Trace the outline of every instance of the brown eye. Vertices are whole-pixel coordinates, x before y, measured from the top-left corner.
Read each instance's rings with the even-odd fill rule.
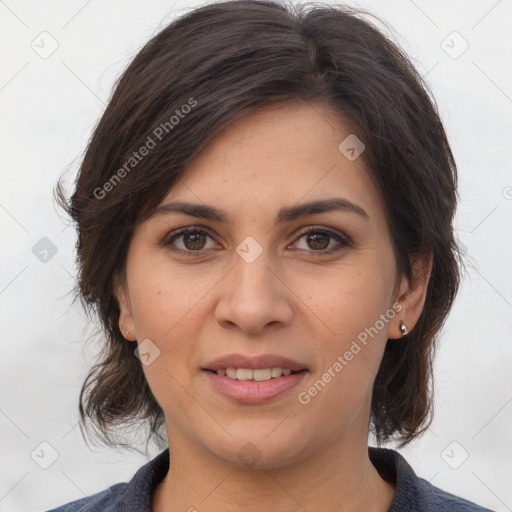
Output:
[[[342,234],[325,228],[309,228],[308,230],[304,230],[296,240],[296,242],[304,239],[305,243],[305,247],[297,247],[301,251],[305,251],[319,256],[326,255],[340,251],[351,244],[349,238]],[[193,228],[188,227],[170,233],[163,241],[163,245],[175,252],[188,256],[198,256],[215,247],[215,243],[208,248],[208,238],[214,242],[213,238],[208,232],[203,229]]]
[[[306,235],[306,242],[311,248],[315,250],[319,250],[326,249],[329,245],[329,241],[331,237],[327,234],[323,233],[315,233]]]
[[[182,235],[184,244],[187,249],[194,250],[202,249],[205,243],[205,236],[203,233],[199,233],[187,233]]]
[[[171,233],[163,242],[165,246],[169,246],[171,250],[189,255],[195,255],[192,253],[200,253],[214,247],[206,247],[209,238],[213,240],[211,236],[208,232],[201,229],[193,228],[185,228]]]
[[[299,250],[304,250],[312,253],[316,252],[320,254],[328,254],[339,251],[350,244],[348,238],[340,233],[335,232],[324,228],[322,229],[317,228],[311,229],[311,228],[306,231],[303,231],[296,240],[299,241],[304,239],[306,247],[299,247]],[[333,247],[332,241],[336,242]]]

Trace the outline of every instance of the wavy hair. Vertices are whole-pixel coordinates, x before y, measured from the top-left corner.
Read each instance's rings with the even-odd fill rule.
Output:
[[[81,428],[91,426],[107,445],[128,446],[115,432],[144,423],[149,427],[149,438],[162,431],[164,416],[146,381],[140,361],[134,356],[133,344],[124,339],[118,325],[120,309],[114,292],[113,275],[123,275],[128,247],[135,226],[147,218],[184,173],[188,165],[231,122],[272,102],[322,100],[367,146],[362,156],[382,199],[389,224],[399,275],[411,277],[411,265],[415,257],[432,253],[433,263],[423,311],[407,342],[389,340],[373,386],[370,427],[379,444],[394,437],[404,445],[425,431],[432,418],[432,360],[438,335],[458,291],[460,255],[454,237],[452,223],[456,205],[457,168],[431,91],[402,49],[380,30],[369,13],[344,6],[299,4],[295,5],[267,0],[237,0],[207,4],[179,16],[146,43],[119,78],[103,114],[95,128],[83,156],[72,194],[67,198],[59,179],[54,196],[76,225],[78,277],[74,292],[89,313],[98,316],[104,337],[103,349],[82,386],[79,407]],[[167,133],[142,160],[129,162],[135,153],[163,126]]]

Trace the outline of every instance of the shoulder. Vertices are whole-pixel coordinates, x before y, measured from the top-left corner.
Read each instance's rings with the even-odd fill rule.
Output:
[[[151,503],[152,493],[168,472],[169,466],[169,449],[167,448],[137,470],[132,479],[128,482],[118,483],[100,492],[60,506],[47,511],[48,512],[116,512],[120,511],[129,512],[151,512]]]
[[[422,478],[417,478],[417,484],[423,495],[427,497],[429,502],[434,506],[433,510],[457,512],[493,512],[488,509],[462,498],[442,490]]]
[[[384,479],[394,482],[396,488],[395,497],[388,512],[494,512],[488,509],[438,488],[423,478],[418,477],[402,455],[393,450],[378,448],[369,448],[370,460]]]
[[[128,485],[127,483],[118,483],[104,490],[89,496],[68,503],[53,509],[46,511],[49,512],[88,512],[99,511],[108,512],[116,510],[117,507],[125,492]]]

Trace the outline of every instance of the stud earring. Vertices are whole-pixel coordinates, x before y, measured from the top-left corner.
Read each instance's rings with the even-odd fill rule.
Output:
[[[407,327],[404,322],[401,321],[399,327],[400,331],[402,335],[402,336],[406,336],[408,332]]]

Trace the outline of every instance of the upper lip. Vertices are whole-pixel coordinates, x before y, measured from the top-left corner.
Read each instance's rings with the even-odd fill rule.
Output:
[[[258,356],[246,356],[242,354],[229,354],[220,357],[206,364],[202,369],[215,371],[228,368],[261,369],[279,367],[277,368],[290,369],[296,371],[307,369],[306,365],[286,357],[274,354],[266,354]]]

